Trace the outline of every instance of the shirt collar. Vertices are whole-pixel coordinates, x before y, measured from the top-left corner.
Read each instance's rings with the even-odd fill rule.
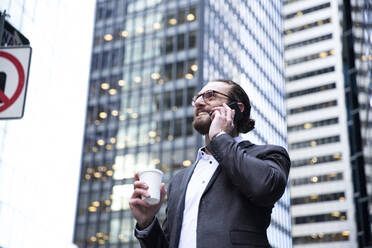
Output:
[[[211,156],[213,155],[209,155],[205,153],[205,150],[206,146],[204,146],[200,148],[199,147],[196,159],[196,162],[200,160],[203,156]],[[243,138],[241,136],[237,136],[233,138],[237,143],[239,143],[243,141]]]

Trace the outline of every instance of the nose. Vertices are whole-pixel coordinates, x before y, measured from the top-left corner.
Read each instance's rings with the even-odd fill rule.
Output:
[[[201,96],[199,97],[198,97],[196,101],[194,103],[194,107],[199,108],[197,107],[203,106],[207,105],[206,104],[202,96]]]

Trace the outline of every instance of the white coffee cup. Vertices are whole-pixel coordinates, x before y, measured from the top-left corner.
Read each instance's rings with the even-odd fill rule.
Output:
[[[148,186],[147,192],[150,196],[150,198],[143,197],[141,198],[150,204],[150,205],[154,205],[160,202],[160,185],[162,180],[163,172],[157,169],[147,169],[139,172],[139,177],[140,181],[145,182]]]

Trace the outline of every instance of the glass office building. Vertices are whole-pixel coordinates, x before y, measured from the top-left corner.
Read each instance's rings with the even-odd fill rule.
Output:
[[[168,183],[173,174],[184,167],[190,166],[195,159],[197,149],[203,145],[203,138],[192,129],[193,110],[190,99],[209,79],[230,78],[240,83],[250,96],[252,104],[252,115],[256,122],[256,129],[243,137],[259,144],[270,143],[286,146],[285,96],[282,40],[281,3],[276,1],[250,1],[142,0],[133,1],[113,0],[97,0],[87,111],[75,233],[75,243],[80,247],[139,247],[133,235],[135,222],[127,204],[133,190],[134,172],[148,167],[161,169],[164,173],[164,181]],[[270,243],[275,247],[291,247],[289,208],[289,198],[287,192],[274,208],[272,223],[268,231]],[[164,218],[164,208],[158,215]]]

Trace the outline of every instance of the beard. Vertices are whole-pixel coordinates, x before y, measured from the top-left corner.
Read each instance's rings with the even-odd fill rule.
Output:
[[[199,133],[203,135],[207,135],[209,132],[209,130],[211,123],[212,122],[210,117],[208,116],[210,115],[203,115],[201,116],[194,116],[194,120],[193,120],[192,124],[195,130],[199,132]]]

